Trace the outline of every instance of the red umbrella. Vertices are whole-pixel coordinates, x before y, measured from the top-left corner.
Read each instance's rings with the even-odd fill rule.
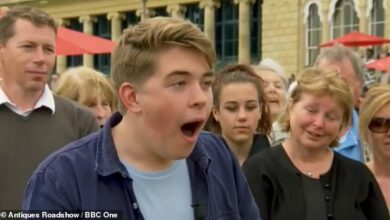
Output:
[[[56,49],[56,55],[71,55],[94,54],[98,54],[111,53],[115,46],[115,42],[100,37],[94,36],[77,31],[71,30],[63,27],[59,27],[57,32]]]
[[[366,64],[366,66],[368,69],[372,69],[380,71],[388,71],[390,68],[390,57],[384,57],[386,58],[379,59],[373,62]]]
[[[386,43],[390,43],[390,40],[379,37],[373,35],[369,35],[364,33],[358,32],[351,32],[341,37],[334,39],[331,41],[320,45],[320,47],[327,47],[331,46],[335,44],[343,44],[343,45],[352,47],[357,46],[362,46],[377,45]]]

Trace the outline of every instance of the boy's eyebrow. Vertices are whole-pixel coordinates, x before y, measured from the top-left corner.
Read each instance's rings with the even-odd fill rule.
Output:
[[[190,72],[183,70],[177,70],[175,71],[174,71],[167,75],[167,78],[175,76],[186,76],[191,75]],[[214,72],[210,71],[206,72],[202,75],[202,78],[207,77],[214,77]]]
[[[202,77],[210,77],[214,78],[215,76],[214,77],[214,72],[212,71],[207,71],[209,72],[205,72]]]
[[[167,75],[166,78],[168,78],[176,76],[187,76],[191,74],[187,71],[181,70],[176,70],[172,72]]]

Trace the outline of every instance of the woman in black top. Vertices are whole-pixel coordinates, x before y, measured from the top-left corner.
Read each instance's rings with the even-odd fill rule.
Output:
[[[267,136],[270,132],[271,128],[271,122],[268,109],[265,103],[265,97],[261,79],[250,66],[239,64],[226,67],[219,73],[214,81],[212,86],[214,98],[213,106],[213,110],[208,123],[207,128],[212,131],[221,134],[236,156],[241,165],[252,155],[270,146]]]
[[[283,220],[287,219],[298,220],[322,220],[326,219],[349,220],[389,220],[388,213],[383,196],[373,175],[364,164],[347,158],[330,149],[338,144],[338,135],[340,130],[347,125],[351,118],[352,100],[351,90],[336,72],[327,72],[316,69],[306,69],[298,76],[297,86],[292,93],[285,113],[281,120],[282,128],[291,135],[280,145],[266,150],[249,159],[243,167],[253,194],[258,205],[263,220]]]

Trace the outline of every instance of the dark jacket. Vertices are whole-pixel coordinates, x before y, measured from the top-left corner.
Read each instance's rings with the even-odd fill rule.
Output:
[[[65,145],[71,142],[79,139],[91,133],[99,130],[95,116],[86,108],[74,102],[55,95],[54,94],[55,108],[54,115],[49,108],[43,106],[34,110],[26,117],[17,114],[5,105],[0,105],[0,173],[1,177],[0,184],[0,210],[20,210],[22,206],[22,200],[26,185],[29,178],[42,160]]]
[[[293,165],[281,145],[279,145],[263,151],[251,158],[244,164],[243,169],[260,211],[263,220],[283,220],[287,219],[292,220],[305,220],[305,198],[301,180],[301,173]],[[334,157],[330,171],[319,178],[323,185],[326,204],[327,219],[340,220],[389,220],[389,214],[383,196],[377,183],[374,177],[365,165],[361,163],[345,157],[335,152]]]
[[[112,116],[100,132],[89,136],[71,144],[47,158],[34,173],[29,182],[23,206],[24,210],[112,210],[121,211],[123,220],[138,220],[143,219],[133,191],[132,180],[123,164],[119,160],[112,138],[111,129],[121,121],[122,117],[119,113]],[[253,220],[260,219],[258,210],[242,172],[232,153],[224,143],[222,139],[210,133],[201,133],[193,151],[187,160],[190,178],[195,219],[222,219],[226,220],[241,219]]]
[[[249,153],[248,159],[258,153],[262,151],[263,150],[270,148],[271,146],[267,136],[265,135],[259,134],[255,134],[253,138],[253,141],[252,146]]]

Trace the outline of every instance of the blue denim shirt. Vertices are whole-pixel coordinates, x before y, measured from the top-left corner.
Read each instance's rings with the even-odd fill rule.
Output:
[[[344,136],[342,141],[339,146],[334,148],[334,150],[347,157],[355,160],[363,162],[363,156],[361,144],[360,140],[359,127],[359,118],[358,114],[355,109],[354,111],[353,109],[352,116],[352,125],[348,132]]]
[[[102,130],[70,144],[51,155],[42,162],[34,173],[29,181],[23,204],[23,210],[60,210],[81,211],[86,210],[119,211],[122,215],[122,219],[131,220],[139,220],[144,219],[137,203],[132,185],[132,180],[123,164],[119,160],[111,134],[111,128],[118,124],[123,117],[117,112],[111,117]],[[202,132],[198,138],[194,149],[187,161],[190,176],[193,208],[195,219],[211,219],[230,220],[237,219],[254,220],[260,219],[259,212],[241,169],[232,153],[221,138],[210,133]]]

